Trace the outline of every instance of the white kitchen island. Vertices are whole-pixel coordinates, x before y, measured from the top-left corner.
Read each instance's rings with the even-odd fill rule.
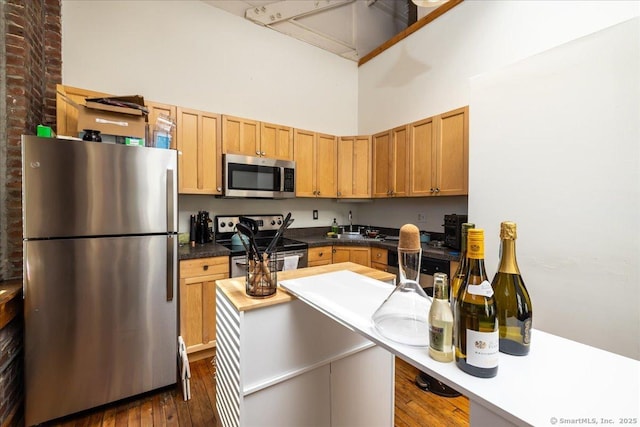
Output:
[[[216,365],[216,406],[224,426],[392,426],[394,419],[394,355],[358,333],[351,330],[281,289],[272,297],[257,299],[246,297],[244,277],[216,281]],[[391,290],[395,275],[351,263],[342,263],[278,273],[278,281],[344,270],[362,273],[378,284],[382,280],[390,282],[386,286]]]
[[[389,340],[377,333],[371,320],[371,315],[390,293],[389,287],[377,281],[345,271],[307,278],[284,280],[280,285],[297,297],[327,316],[341,323],[423,371],[466,395],[470,401],[470,423],[472,427],[489,427],[519,425],[545,426],[589,424],[608,425],[638,425],[640,421],[640,362],[537,330],[533,331],[530,355],[524,357],[512,356],[500,353],[498,376],[487,379],[473,377],[458,369],[454,363],[440,363],[428,357],[428,349],[402,345]]]

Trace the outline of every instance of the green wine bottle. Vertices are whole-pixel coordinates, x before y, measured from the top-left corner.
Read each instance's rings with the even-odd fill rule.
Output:
[[[532,306],[530,297],[521,275],[516,259],[515,241],[517,237],[516,224],[512,222],[502,222],[500,231],[501,245],[501,254],[498,270],[492,281],[492,286],[495,295],[497,314],[499,326],[499,350],[504,353],[521,356],[529,354],[531,337],[532,319]]]

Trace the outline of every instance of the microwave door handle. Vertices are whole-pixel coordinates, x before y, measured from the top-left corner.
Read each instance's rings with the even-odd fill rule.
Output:
[[[284,192],[284,185],[285,179],[284,181],[285,171],[285,167],[280,167],[279,179],[279,190],[280,192]]]

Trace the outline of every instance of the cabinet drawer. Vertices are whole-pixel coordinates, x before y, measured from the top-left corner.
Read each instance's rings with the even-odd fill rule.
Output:
[[[204,258],[180,261],[180,278],[194,277],[217,274],[229,274],[229,257],[210,257],[208,258]]]
[[[388,251],[387,249],[377,248],[373,247],[375,248],[371,248],[371,262],[374,263],[378,263],[386,265],[388,262]]]
[[[320,261],[327,261],[331,262],[332,256],[332,246],[325,246],[321,247],[314,247],[308,249],[308,262],[311,264]]]

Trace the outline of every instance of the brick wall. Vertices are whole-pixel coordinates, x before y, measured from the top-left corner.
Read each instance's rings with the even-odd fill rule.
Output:
[[[60,0],[0,0],[0,30],[4,36],[4,45],[0,47],[4,61],[0,65],[0,92],[2,96],[0,110],[2,124],[0,124],[0,280],[22,277],[21,155],[20,140],[21,134],[35,134],[37,124],[55,125],[56,106],[55,85],[61,82],[61,39]]]

